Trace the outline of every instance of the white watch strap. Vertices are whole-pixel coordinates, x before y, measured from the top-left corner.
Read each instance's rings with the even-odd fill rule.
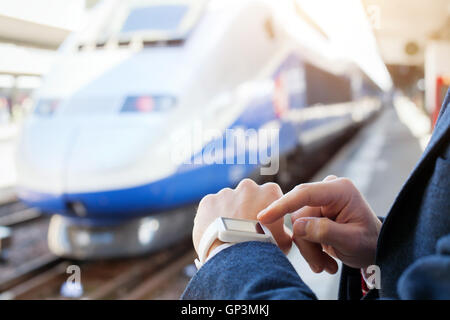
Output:
[[[198,249],[198,259],[194,260],[197,269],[200,269],[202,265],[206,262],[207,258],[207,254],[215,240],[219,238],[219,233],[222,221],[220,217],[212,222],[207,228],[204,233],[200,241]],[[269,229],[263,225],[261,225],[265,233],[268,237],[261,239],[250,237],[249,239],[245,239],[242,241],[269,241],[275,244],[277,244],[273,237]],[[230,245],[236,242],[242,242],[238,239],[233,239],[228,241],[224,239],[219,239],[229,243]],[[211,252],[211,256],[213,256],[213,252]]]
[[[196,266],[198,265],[197,261],[201,264],[200,266],[205,262],[207,254],[210,248],[213,243],[218,237],[219,232],[217,222],[218,224],[218,220],[216,219],[210,224],[204,233],[200,241],[198,253],[200,259],[196,259]]]

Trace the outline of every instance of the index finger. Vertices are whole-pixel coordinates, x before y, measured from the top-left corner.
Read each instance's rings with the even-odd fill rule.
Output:
[[[336,180],[313,183],[302,184],[297,186],[289,192],[279,199],[275,201],[265,209],[258,214],[258,220],[265,224],[273,222],[282,217],[286,214],[291,213],[305,206],[310,206],[314,207],[321,206],[325,206],[341,202],[343,203],[347,200],[348,188],[343,187],[343,179],[334,179]]]

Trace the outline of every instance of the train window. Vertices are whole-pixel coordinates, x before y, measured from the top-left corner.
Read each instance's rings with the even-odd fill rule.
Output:
[[[345,76],[338,76],[328,72],[310,64],[306,63],[305,66],[307,105],[322,104],[330,104],[347,102],[352,100],[351,80]]]
[[[124,23],[121,29],[121,32],[132,32],[149,30],[154,31],[170,31],[177,30],[183,18],[188,11],[189,7],[185,5],[154,5],[156,6],[138,7],[131,9],[129,14]]]

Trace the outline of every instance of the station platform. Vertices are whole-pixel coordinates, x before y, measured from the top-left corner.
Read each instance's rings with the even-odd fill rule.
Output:
[[[386,216],[395,198],[421,155],[429,137],[429,120],[411,101],[401,96],[394,100],[394,105],[385,107],[375,120],[359,131],[355,137],[335,155],[331,161],[315,175],[311,181],[321,181],[327,176],[333,174],[340,177],[347,177],[352,180],[365,197],[377,216]],[[316,294],[319,299],[337,299],[340,271],[333,276],[326,273],[316,274],[311,271],[307,263],[294,245],[289,253],[288,257],[301,277]]]

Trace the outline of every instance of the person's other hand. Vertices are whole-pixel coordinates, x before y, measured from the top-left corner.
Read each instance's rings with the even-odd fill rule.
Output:
[[[227,217],[231,218],[255,220],[258,213],[274,201],[278,199],[282,196],[282,192],[279,186],[274,183],[267,183],[260,186],[250,179],[243,179],[235,189],[226,188],[215,194],[211,194],[204,197],[200,202],[195,219],[194,218],[193,239],[194,247],[197,252],[201,238],[209,225],[218,217]],[[284,226],[284,220],[282,216],[278,219],[273,219],[269,224],[265,224],[269,229],[274,237],[279,247],[286,253],[290,248],[292,243],[292,235],[289,229]],[[209,250],[209,252],[214,248],[221,244],[220,240],[216,240]]]
[[[293,225],[293,239],[300,251],[314,272],[318,273],[324,270],[330,273],[336,273],[338,268],[336,261],[332,257],[339,259],[346,265],[356,268],[366,267],[374,263],[377,240],[381,227],[381,223],[361,194],[349,179],[329,176],[323,182],[302,184],[297,186],[281,198],[274,202],[257,216],[261,223],[267,224],[278,220],[288,213],[293,213],[291,217]]]

